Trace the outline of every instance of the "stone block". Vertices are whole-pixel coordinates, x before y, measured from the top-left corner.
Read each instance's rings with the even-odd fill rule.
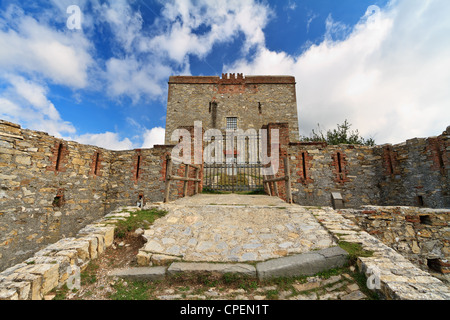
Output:
[[[79,240],[86,241],[88,241],[89,245],[89,249],[88,247],[90,259],[96,259],[98,256],[98,240],[96,236],[94,235],[90,235],[92,236],[85,236],[81,238],[79,238]]]
[[[180,262],[176,262],[171,264],[167,271],[169,275],[174,275],[182,273],[196,273],[219,274],[223,274],[230,273],[243,275],[252,277],[256,277],[256,270],[254,266],[248,264],[236,263],[238,264],[215,263],[200,263]]]
[[[8,289],[11,289],[16,290],[18,296],[18,300],[28,300],[31,296],[31,284],[27,282],[22,282],[6,281],[8,280],[1,282],[1,287]]]
[[[59,277],[59,264],[38,264],[36,265],[30,265],[17,270],[18,273],[27,273],[34,274],[42,276],[42,284],[40,292],[42,296],[49,292],[58,285]]]
[[[114,276],[135,281],[155,281],[162,280],[165,278],[167,267],[158,266],[160,267],[145,267],[126,269],[122,269],[116,270],[110,273],[109,276]]]
[[[168,255],[160,254],[152,254],[150,259],[153,264],[154,265],[159,266],[166,265],[175,261],[180,261],[181,259],[180,257]]]
[[[16,282],[22,282],[29,283],[30,285],[30,291],[29,298],[32,300],[41,300],[42,296],[40,291],[42,286],[42,277],[41,275],[26,273],[14,273],[7,277],[8,280]]]
[[[332,205],[334,209],[343,209],[345,208],[344,203],[344,201],[341,194],[338,192],[333,192],[331,193]]]
[[[145,253],[147,252],[141,250],[141,251],[138,252],[137,257],[136,255],[138,265],[142,267],[151,265],[150,264],[150,256],[152,256],[148,253]]]
[[[78,235],[82,236],[89,235],[93,235],[98,234],[103,236],[104,238],[104,246],[107,247],[111,246],[114,240],[114,232],[115,228],[114,226],[110,226],[94,224],[93,225],[89,225],[84,228],[78,232]]]
[[[0,300],[19,300],[19,296],[16,289],[12,289],[0,288]]]
[[[260,280],[279,277],[290,277],[306,275],[313,275],[319,272],[334,268],[341,267],[347,262],[348,253],[338,247],[334,247],[317,251],[301,254],[275,259],[259,263],[256,266],[257,275]]]

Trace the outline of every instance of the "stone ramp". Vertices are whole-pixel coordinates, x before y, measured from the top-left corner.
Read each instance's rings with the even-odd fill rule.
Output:
[[[232,262],[261,261],[328,248],[337,245],[330,234],[318,222],[308,210],[297,205],[288,204],[278,198],[261,195],[220,195],[200,194],[193,197],[185,198],[166,204],[161,204],[160,208],[169,211],[166,216],[158,220],[144,233],[147,243],[141,250],[138,257],[141,265],[158,264],[168,260],[176,260],[206,262]]]

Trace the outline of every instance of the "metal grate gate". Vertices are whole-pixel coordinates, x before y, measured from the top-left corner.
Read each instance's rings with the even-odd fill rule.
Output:
[[[232,192],[247,191],[254,191],[263,189],[263,178],[261,174],[262,164],[243,164],[229,163],[227,164],[204,164],[204,177],[203,184],[204,188],[215,191],[228,191]]]
[[[234,137],[235,142],[230,150],[224,152],[226,156],[225,163],[205,163],[204,167],[203,186],[205,190],[217,191],[240,192],[262,190],[263,186],[262,165],[259,160],[259,135],[247,135],[242,137]],[[245,157],[239,158],[240,153]],[[239,144],[243,142],[245,144]]]

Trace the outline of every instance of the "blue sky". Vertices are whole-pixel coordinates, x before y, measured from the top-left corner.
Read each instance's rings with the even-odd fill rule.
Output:
[[[296,0],[274,1],[241,0],[237,1],[209,0],[158,1],[130,0],[102,1],[98,0],[22,1],[0,0],[0,118],[21,124],[25,128],[43,131],[55,136],[116,150],[146,147],[163,143],[168,81],[170,75],[218,75],[228,72],[250,75],[291,75],[296,76],[300,133],[307,136],[319,122],[323,129],[333,128],[346,119],[365,137],[373,137],[377,143],[399,143],[409,138],[439,135],[450,123],[450,20],[446,18],[450,9],[450,0]],[[71,14],[66,8],[76,4],[82,12],[81,30],[67,28],[67,21]]]

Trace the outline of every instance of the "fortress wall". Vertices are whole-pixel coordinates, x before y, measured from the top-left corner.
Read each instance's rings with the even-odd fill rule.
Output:
[[[380,156],[375,155],[371,147],[348,145],[326,146],[326,144],[318,144],[300,143],[290,145],[289,150],[291,173],[293,179],[292,186],[293,197],[295,202],[301,205],[312,206],[332,206],[331,192],[340,192],[343,198],[346,207],[357,207],[370,204],[378,204],[380,200],[380,191],[377,186]]]
[[[165,185],[165,156],[171,150],[171,146],[158,146],[151,149],[139,149],[127,151],[118,151],[113,154],[110,170],[109,188],[107,193],[108,197],[107,201],[115,208],[122,206],[135,206],[140,202],[144,205],[148,202],[159,202],[163,201]],[[172,198],[177,196],[173,193]]]
[[[65,237],[72,237],[79,229],[121,206],[134,206],[139,202],[161,202],[164,196],[166,169],[166,156],[172,151],[173,145],[157,146],[152,149],[141,149],[125,151],[111,151],[100,148],[62,140],[41,132],[23,129],[18,125],[0,120],[0,269],[25,259],[44,246]],[[366,205],[388,205],[421,206],[433,208],[450,208],[449,193],[449,137],[447,132],[441,136],[424,139],[411,139],[402,144],[371,147],[347,145],[329,146],[322,143],[307,143],[291,142],[289,124],[276,122],[262,126],[270,130],[278,129],[280,134],[280,157],[289,156],[294,203],[309,206],[331,206],[331,192],[341,192],[346,208],[354,208]],[[183,182],[174,182],[169,200],[174,200],[182,196]],[[184,166],[174,165],[173,174],[184,177]],[[284,182],[278,182],[280,197],[286,199]],[[281,161],[278,176],[284,175],[284,165]],[[193,194],[194,184],[189,183],[189,194]]]
[[[390,205],[421,206],[435,208],[450,208],[450,132],[445,132],[437,137],[411,139],[402,144],[378,146],[374,148],[375,153],[382,158],[383,169],[380,173],[381,205]]]
[[[342,145],[334,146],[323,143],[289,143],[290,170],[293,180],[292,184],[294,201],[302,205],[313,205],[318,206],[331,205],[331,192],[340,192],[342,196],[346,207],[357,207],[365,205],[390,205],[413,206],[433,208],[450,208],[450,136],[446,131],[441,135],[437,137],[411,139],[401,144],[370,147],[357,145]]]
[[[108,182],[110,175],[110,164],[112,152],[99,148],[61,140],[41,132],[22,129],[17,125],[0,120],[0,269],[29,257],[36,250],[63,237],[71,237],[82,227],[104,215],[111,207],[105,202]]]
[[[96,147],[58,139],[42,132],[23,129],[18,125],[0,120],[0,270],[26,259],[38,250],[65,237],[72,237],[83,227],[121,206],[135,206],[139,200],[139,194],[143,196],[143,202],[155,202],[162,201],[164,196],[165,154],[171,150],[173,146],[158,146],[152,149],[124,151],[111,151]],[[175,200],[179,195],[175,187],[170,198]],[[140,156],[140,173],[136,173],[138,156]]]

